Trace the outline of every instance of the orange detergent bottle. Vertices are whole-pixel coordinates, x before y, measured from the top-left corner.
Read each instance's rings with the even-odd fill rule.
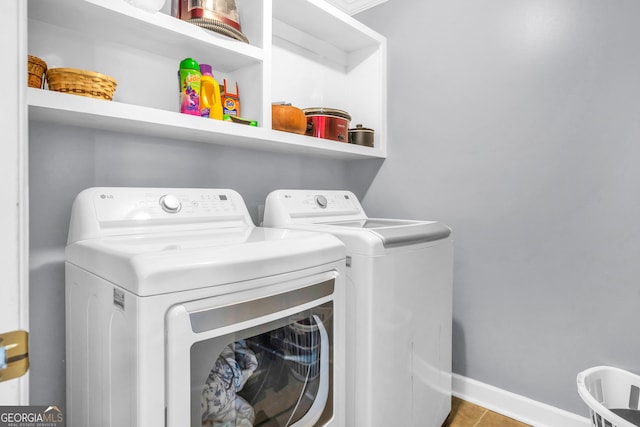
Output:
[[[223,120],[223,109],[219,84],[214,78],[212,74],[212,67],[208,64],[200,64],[199,67],[201,74],[200,103],[200,116],[219,120]]]

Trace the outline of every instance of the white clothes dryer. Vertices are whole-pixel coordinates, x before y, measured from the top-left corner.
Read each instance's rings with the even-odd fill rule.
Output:
[[[230,426],[243,427],[263,425],[345,427],[344,294],[345,246],[336,238],[326,234],[255,227],[240,194],[229,189],[91,188],[80,193],[73,203],[66,255],[67,425],[71,427],[173,427]]]
[[[269,227],[328,232],[340,238],[347,247],[347,425],[357,427],[409,426],[422,427],[440,427],[451,410],[452,283],[453,275],[453,242],[450,228],[440,222],[368,218],[355,195],[348,191],[276,190],[267,196],[263,224]]]

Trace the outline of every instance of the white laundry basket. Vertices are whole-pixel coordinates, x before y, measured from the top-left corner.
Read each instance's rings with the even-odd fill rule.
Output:
[[[588,369],[578,374],[577,379],[578,393],[591,410],[591,419],[593,427],[635,427],[640,426],[640,377],[624,370],[617,368],[605,366],[600,366]]]

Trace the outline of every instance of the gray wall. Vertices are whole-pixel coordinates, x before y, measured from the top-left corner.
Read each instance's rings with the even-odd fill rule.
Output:
[[[389,154],[363,201],[369,214],[441,220],[453,226],[456,245],[454,297],[454,372],[585,416],[588,410],[576,393],[575,376],[580,370],[605,363],[640,373],[640,261],[640,104],[640,2],[633,0],[482,0],[391,0],[356,17],[389,38]]]
[[[119,186],[232,188],[242,195],[255,222],[258,221],[260,206],[269,192],[278,188],[354,188],[349,185],[351,172],[349,162],[238,149],[207,144],[193,143],[97,132],[70,127],[32,123],[29,130],[30,218],[30,392],[31,404],[65,404],[64,255],[71,207],[74,197],[83,189],[94,186]],[[380,162],[370,162],[370,167],[359,173],[364,177],[374,174]]]
[[[637,308],[640,304],[640,264],[634,258],[640,251],[640,168],[636,167],[640,156],[640,4],[634,0],[547,0],[423,1],[393,0],[357,16],[389,38],[389,157],[380,168],[380,161],[346,162],[233,149],[210,145],[127,137],[32,123],[30,130],[31,290],[31,395],[33,404],[52,404],[64,401],[64,356],[63,253],[72,198],[82,189],[93,185],[231,187],[243,194],[255,219],[267,192],[278,187],[348,188],[358,193],[371,215],[443,220],[454,228],[456,243],[454,298],[454,369],[456,373],[584,415],[587,411],[575,392],[575,373],[596,364],[610,364],[640,373]]]

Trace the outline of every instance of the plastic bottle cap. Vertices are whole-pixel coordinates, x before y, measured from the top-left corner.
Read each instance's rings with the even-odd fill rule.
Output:
[[[200,64],[199,67],[201,74],[204,75],[213,77],[212,73],[212,69],[211,65],[207,64]]]
[[[192,69],[198,71],[199,71],[199,66],[197,62],[192,58],[186,58],[180,62],[180,69]]]

